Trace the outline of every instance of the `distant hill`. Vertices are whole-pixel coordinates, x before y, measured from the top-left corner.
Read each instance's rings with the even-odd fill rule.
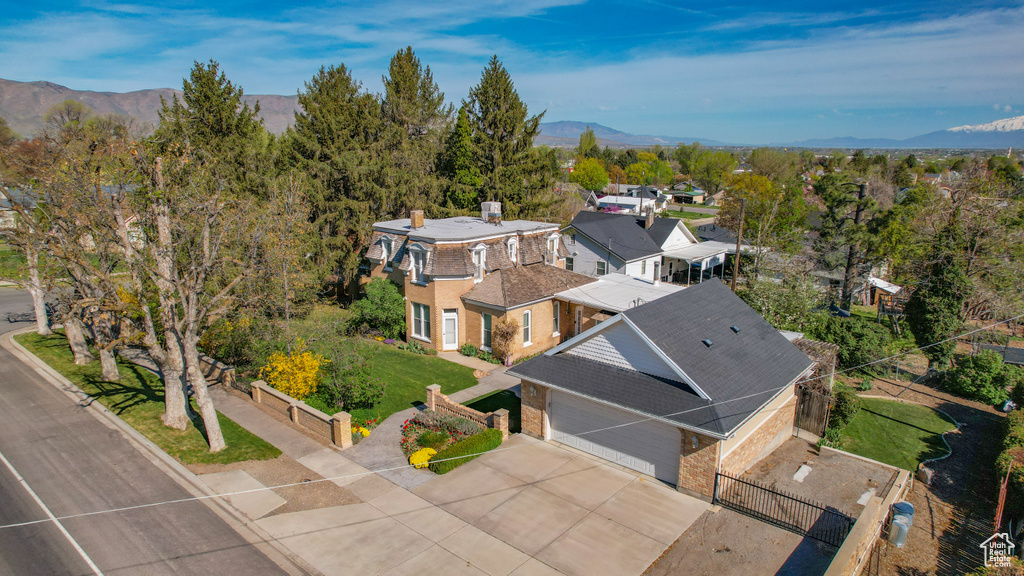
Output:
[[[574,147],[578,145],[580,136],[587,127],[591,128],[600,141],[600,145],[615,148],[625,148],[633,146],[651,146],[655,145],[674,146],[680,143],[688,144],[697,141],[710,146],[719,146],[724,144],[714,140],[702,138],[638,135],[627,133],[595,123],[570,121],[540,123],[540,134],[536,139],[534,144],[558,147]]]
[[[55,105],[69,99],[83,103],[102,116],[111,113],[132,116],[146,132],[151,131],[158,121],[161,97],[169,100],[176,95],[181,97],[181,91],[167,88],[145,90],[123,93],[83,91],[75,90],[49,82],[22,82],[0,79],[0,114],[16,132],[26,137],[36,135],[43,129],[45,113]],[[294,119],[294,113],[298,108],[297,96],[263,95],[245,95],[244,100],[252,105],[258,100],[261,107],[261,115],[268,130],[275,133],[282,133]]]
[[[901,140],[887,139],[862,139],[849,137],[839,138],[806,140],[787,145],[792,146],[814,148],[911,148],[915,149],[934,148],[961,149],[996,149],[1012,147],[1024,147],[1024,115],[978,125],[966,125],[929,133]]]

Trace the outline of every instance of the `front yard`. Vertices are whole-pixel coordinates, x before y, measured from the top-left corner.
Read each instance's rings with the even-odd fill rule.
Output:
[[[426,386],[433,384],[440,384],[442,394],[449,395],[477,384],[477,380],[473,375],[473,369],[433,356],[417,354],[371,340],[362,340],[359,345],[378,347],[372,358],[371,378],[379,378],[386,383],[384,398],[371,408],[356,408],[348,410],[354,419],[361,422],[371,418],[381,422],[393,413],[424,403],[426,397]]]
[[[119,360],[120,381],[116,382],[104,381],[100,375],[100,364],[97,360],[85,366],[75,365],[65,337],[60,332],[46,337],[31,333],[15,337],[19,343],[168,453],[184,464],[226,464],[240,461],[273,459],[281,454],[280,450],[246,430],[222,414],[218,414],[227,448],[217,453],[210,453],[201,418],[197,416],[183,432],[163,425],[160,419],[164,409],[164,396],[163,383],[156,375],[138,366]]]
[[[921,461],[941,456],[948,451],[941,437],[942,433],[955,429],[955,425],[949,418],[933,409],[924,406],[874,398],[862,398],[862,408],[844,430],[842,447],[846,451],[915,472]]]

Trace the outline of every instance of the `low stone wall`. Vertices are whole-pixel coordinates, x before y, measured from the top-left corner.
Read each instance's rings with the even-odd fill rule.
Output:
[[[903,499],[912,486],[912,474],[906,470],[899,470],[897,477],[886,494],[871,497],[826,571],[824,576],[855,576],[861,572],[875,543],[887,521],[891,507],[894,503]]]
[[[464,418],[474,422],[486,428],[494,428],[502,431],[503,441],[509,437],[509,412],[505,409],[500,409],[486,414],[450,400],[446,395],[440,393],[440,385],[434,384],[427,387],[427,408],[438,412]]]
[[[205,378],[209,382],[214,382],[240,389],[235,376],[235,368],[217,360],[204,354],[199,354],[200,366]]]
[[[351,417],[348,413],[343,411],[330,416],[269,386],[263,380],[250,383],[249,392],[253,401],[287,418],[297,427],[303,428],[343,449],[352,446]]]

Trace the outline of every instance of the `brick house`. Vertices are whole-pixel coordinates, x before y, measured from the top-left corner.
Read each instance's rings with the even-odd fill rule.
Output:
[[[366,257],[370,264],[369,277],[388,277],[398,285],[406,300],[406,339],[440,351],[457,349],[465,342],[489,351],[491,345],[491,331],[498,322],[513,318],[520,328],[512,358],[547,350],[572,334],[572,321],[570,309],[553,296],[558,292],[596,280],[564,269],[566,253],[557,224],[526,220],[502,221],[500,202],[484,202],[480,217],[458,217],[430,220],[423,217],[422,211],[413,210],[409,218],[375,223]]]
[[[554,440],[645,473],[676,486],[680,491],[710,500],[713,494],[716,471],[743,472],[795,433],[796,382],[812,373],[815,363],[720,282],[711,280],[625,311],[537,357],[511,368],[507,373],[522,379],[522,432],[547,440]]]

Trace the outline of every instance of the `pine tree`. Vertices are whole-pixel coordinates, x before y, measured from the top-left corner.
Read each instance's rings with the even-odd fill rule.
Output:
[[[971,292],[971,282],[966,271],[966,264],[962,256],[965,242],[964,233],[959,221],[961,216],[959,210],[954,210],[947,225],[935,238],[931,255],[928,275],[917,290],[912,294],[906,305],[907,322],[919,346],[929,345],[952,337],[959,333],[963,325],[962,310]],[[932,367],[948,366],[957,343],[953,340],[928,347],[923,350]]]
[[[447,179],[446,198],[448,205],[459,210],[473,210],[479,206],[479,192],[483,181],[473,155],[472,140],[472,133],[465,106],[462,106],[459,111],[455,124],[448,136],[445,148],[439,158],[438,173]]]
[[[292,163],[310,177],[310,215],[316,236],[312,241],[310,249],[323,274],[338,274],[344,283],[355,277],[361,258],[360,252],[370,233],[372,223],[385,216],[396,215],[405,202],[379,183],[380,175],[385,172],[378,143],[382,125],[380,104],[374,95],[365,92],[343,64],[321,69],[299,94],[300,112],[296,112],[294,126],[285,136]]]
[[[509,218],[530,217],[538,213],[547,203],[544,194],[554,178],[533,148],[533,141],[539,131],[539,124],[544,113],[529,117],[527,108],[518,95],[509,74],[496,56],[492,56],[481,77],[480,83],[470,90],[467,113],[473,136],[474,155],[483,179],[481,199],[503,202],[503,211]]]
[[[399,213],[414,208],[425,209],[430,216],[440,216],[444,200],[444,189],[435,172],[435,160],[444,138],[454,107],[444,104],[444,95],[434,81],[429,66],[424,67],[409,46],[394,55],[390,62],[388,74],[382,78],[385,89],[381,105],[383,127],[380,142],[386,163],[384,175],[389,189],[402,204],[398,209]]]

